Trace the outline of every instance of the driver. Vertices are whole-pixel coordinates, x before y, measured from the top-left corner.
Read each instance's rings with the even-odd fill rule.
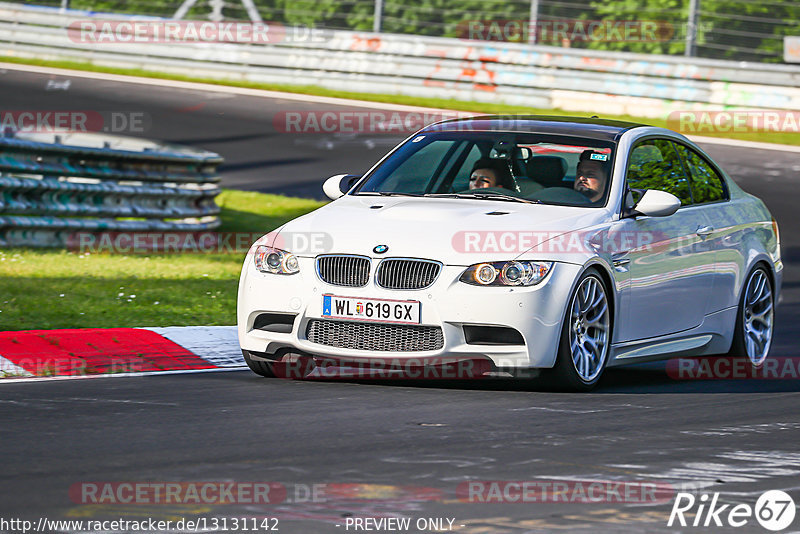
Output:
[[[493,187],[507,188],[511,189],[511,175],[507,165],[504,160],[485,158],[481,158],[474,164],[473,169],[470,175],[469,186],[469,190]]]
[[[574,190],[583,194],[588,198],[590,202],[597,202],[602,199],[605,190],[607,178],[607,172],[603,162],[608,158],[608,154],[603,154],[590,150],[586,150],[581,153],[577,167],[576,177],[574,184]],[[596,155],[593,159],[592,155]]]

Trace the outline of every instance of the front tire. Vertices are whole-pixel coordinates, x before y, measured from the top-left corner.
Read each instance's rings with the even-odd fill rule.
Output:
[[[773,336],[774,322],[774,295],[770,278],[764,267],[759,264],[749,275],[745,283],[738,310],[732,345],[727,356],[738,357],[746,356],[752,365],[758,367],[765,361],[768,356]]]
[[[594,269],[589,269],[581,276],[569,300],[560,341],[556,364],[549,374],[558,388],[573,391],[588,391],[594,388],[599,381],[607,362],[610,347],[612,328],[612,319],[607,287],[601,277]]]
[[[247,350],[242,349],[242,353],[247,366],[254,372],[262,377],[275,378],[276,376],[274,369],[274,364],[271,362],[253,360]]]

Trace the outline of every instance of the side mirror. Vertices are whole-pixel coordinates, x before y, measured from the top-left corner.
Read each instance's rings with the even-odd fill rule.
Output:
[[[322,189],[326,196],[332,200],[336,200],[345,194],[355,183],[360,177],[360,176],[348,174],[340,174],[332,176],[324,181]]]
[[[680,208],[681,202],[674,194],[659,190],[649,189],[643,195],[637,204],[633,207],[632,212],[633,215],[639,214],[647,216],[660,217],[672,215]]]

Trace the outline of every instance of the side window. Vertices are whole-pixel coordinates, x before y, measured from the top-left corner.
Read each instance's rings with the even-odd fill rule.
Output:
[[[692,197],[690,192],[689,181],[684,171],[678,154],[670,141],[661,139],[651,139],[642,142],[635,146],[631,153],[627,174],[627,181],[629,189],[638,189],[642,192],[633,192],[633,198],[634,202],[638,201],[645,189],[656,189],[668,192],[680,199],[682,205],[688,205],[692,203]]]
[[[726,191],[723,180],[719,174],[696,152],[690,148],[683,145],[678,144],[678,150],[691,176],[691,186],[693,198],[695,203],[703,203],[720,201],[727,199]]]

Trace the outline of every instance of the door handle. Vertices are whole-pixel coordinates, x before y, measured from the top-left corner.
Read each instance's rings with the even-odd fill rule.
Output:
[[[707,226],[698,227],[695,234],[701,237],[706,237],[711,234],[714,230],[715,229],[711,226],[705,225]]]
[[[627,252],[623,252],[612,255],[612,263],[615,270],[619,272],[627,272],[630,262],[630,258],[626,256]]]

